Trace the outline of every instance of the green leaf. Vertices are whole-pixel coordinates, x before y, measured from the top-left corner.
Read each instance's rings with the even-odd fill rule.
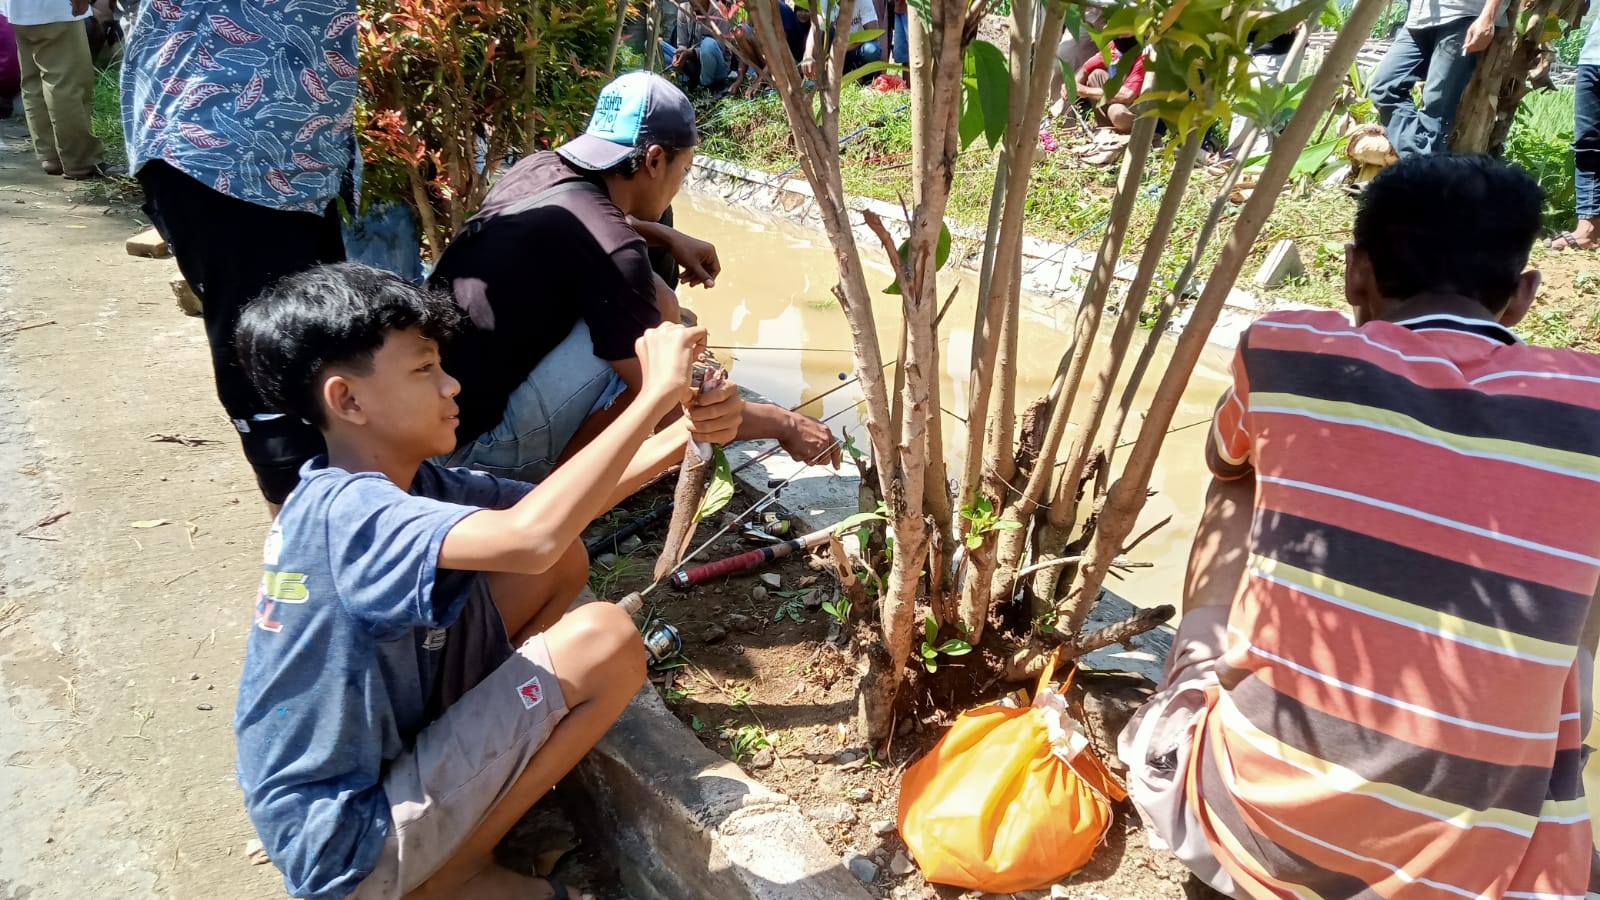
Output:
[[[690,723],[693,730],[698,732],[703,729],[704,723],[696,716],[691,716],[691,721]]]
[[[1018,521],[1006,519],[999,519],[991,523],[990,528],[994,530],[1008,530],[1021,528],[1023,524]]]
[[[975,550],[982,546],[983,540],[982,533],[976,532],[970,532],[966,540],[966,545],[969,550]]]
[[[937,649],[925,644],[921,647],[921,655],[926,659],[934,659],[938,653]]]
[[[965,641],[957,639],[951,639],[944,642],[939,648],[939,652],[951,656],[959,656],[968,654],[973,649],[971,645]]]
[[[942,224],[939,238],[936,246],[935,259],[935,266],[937,270],[943,268],[950,256],[952,244],[952,237],[947,225]],[[899,252],[902,265],[908,264],[910,251],[909,239],[900,245]],[[883,293],[896,296],[901,295],[901,288],[897,278],[891,285],[884,289]]]
[[[1004,134],[1009,118],[1010,73],[1005,53],[989,41],[975,40],[968,49],[975,61],[975,70],[987,141],[991,149],[996,145]]]
[[[837,533],[843,533],[863,525],[873,522],[885,521],[885,516],[872,512],[859,512],[846,518],[833,527]]]
[[[693,519],[693,524],[697,524],[721,510],[734,496],[735,488],[729,464],[722,447],[713,445],[713,469],[711,479]]]
[[[958,131],[960,148],[965,152],[984,132],[984,123],[982,107],[980,102],[976,78],[969,76],[962,79],[962,93]],[[1067,81],[1071,83],[1070,76]]]
[[[841,84],[853,84],[872,74],[889,70],[898,66],[890,60],[877,60],[863,65],[844,74]]]
[[[1081,37],[1083,23],[1082,8],[1075,3],[1066,8],[1063,21],[1065,33],[1076,39]],[[1068,80],[1069,84],[1072,80],[1069,76]]]
[[[924,624],[925,636],[925,650],[934,643],[937,637],[938,626],[935,618],[931,615],[927,616]]]
[[[874,29],[865,29],[850,33],[847,38],[849,44],[855,44],[862,43],[876,39],[883,36],[887,31],[882,28],[876,28]]]

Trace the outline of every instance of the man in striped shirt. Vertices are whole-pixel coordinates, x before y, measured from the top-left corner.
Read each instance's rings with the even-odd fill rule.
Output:
[[[1598,622],[1592,612],[1600,570],[1600,356],[1524,345],[1510,332],[1535,298],[1539,273],[1523,270],[1540,222],[1542,192],[1528,175],[1488,157],[1439,156],[1404,160],[1376,177],[1363,196],[1347,258],[1346,290],[1356,323],[1333,311],[1279,313],[1258,320],[1240,339],[1231,389],[1220,402],[1207,452],[1215,479],[1191,558],[1184,615],[1162,687],[1123,733],[1121,753],[1131,766],[1129,790],[1150,828],[1207,884],[1234,897],[1584,897],[1594,851],[1581,777]]]

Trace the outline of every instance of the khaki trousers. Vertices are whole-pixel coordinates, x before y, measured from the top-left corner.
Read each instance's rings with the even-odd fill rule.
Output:
[[[90,123],[92,101],[96,75],[83,22],[74,20],[52,24],[15,26],[22,80],[22,94],[28,127],[40,161],[59,161],[67,173],[87,172],[103,161],[101,143],[92,133]]]

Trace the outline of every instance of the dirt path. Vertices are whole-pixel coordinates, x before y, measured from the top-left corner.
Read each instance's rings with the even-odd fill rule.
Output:
[[[79,204],[61,179],[43,176],[30,155],[20,117],[0,123],[0,702],[0,802],[7,834],[0,846],[0,898],[147,896],[252,898],[283,896],[275,868],[247,864],[242,850],[252,835],[234,778],[230,720],[266,518],[230,427],[214,398],[201,322],[178,313],[167,285],[175,264],[128,257],[121,246],[138,225],[98,204]],[[217,441],[197,446],[152,441],[158,432]],[[156,519],[172,524],[135,528]],[[58,522],[32,526],[61,512]]]

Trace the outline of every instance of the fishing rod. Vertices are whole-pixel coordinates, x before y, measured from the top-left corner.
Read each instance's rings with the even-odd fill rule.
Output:
[[[676,505],[671,500],[624,524],[611,533],[585,542],[585,548],[591,558],[606,552],[618,552],[620,543],[654,525],[671,514]],[[822,393],[790,408],[789,412],[795,412],[857,382],[860,376],[853,376]],[[735,474],[770,457],[782,449],[781,444],[775,442],[774,445],[742,462],[730,471]],[[852,405],[841,408],[819,421],[826,423],[856,407]],[[640,488],[651,486],[669,473],[664,473]],[[884,368],[895,363],[892,359]]]

